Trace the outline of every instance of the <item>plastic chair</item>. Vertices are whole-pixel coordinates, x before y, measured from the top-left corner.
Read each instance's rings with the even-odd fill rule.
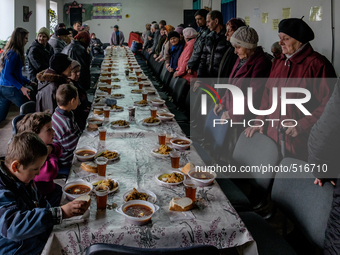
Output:
[[[23,117],[27,114],[23,114],[16,116],[12,121],[12,136],[8,143],[8,144],[12,141],[13,137],[17,134],[18,129],[17,128],[17,124],[21,119],[22,121]]]
[[[202,245],[189,247],[179,248],[155,248],[157,249],[149,248],[143,248],[131,247],[113,244],[99,243],[98,244],[94,244],[88,247],[86,251],[86,255],[103,255],[101,254],[110,255],[156,255],[160,254],[165,255],[207,255],[205,254],[214,255],[219,255],[219,251],[216,247],[209,245]]]
[[[190,86],[188,85],[186,80],[182,78],[178,78],[178,79],[176,82],[175,87],[173,91],[173,100],[174,104],[178,107],[179,110],[184,110],[185,108],[185,102]]]
[[[34,101],[29,101],[21,105],[20,110],[20,115],[25,114],[32,113],[36,112],[36,102]]]

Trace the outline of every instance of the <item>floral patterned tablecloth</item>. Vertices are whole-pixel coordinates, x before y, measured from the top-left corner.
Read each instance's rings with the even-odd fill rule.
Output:
[[[192,211],[193,219],[177,219],[170,220],[168,208],[170,200],[174,197],[185,197],[184,185],[164,186],[159,184],[155,178],[156,173],[172,170],[169,157],[156,157],[151,154],[151,150],[158,146],[157,130],[163,129],[178,135],[184,135],[176,121],[165,122],[158,126],[150,127],[142,125],[142,120],[150,116],[149,107],[136,107],[136,122],[130,124],[130,128],[122,129],[111,129],[109,125],[111,121],[122,119],[128,120],[128,112],[127,107],[133,105],[133,102],[142,100],[142,95],[131,94],[131,88],[123,72],[123,59],[119,59],[120,63],[120,76],[121,82],[112,84],[120,84],[122,89],[112,90],[112,94],[117,93],[125,94],[125,99],[118,99],[117,105],[124,107],[124,112],[110,113],[110,120],[104,124],[109,128],[105,142],[99,142],[99,137],[83,132],[77,147],[90,146],[99,150],[103,149],[118,150],[120,154],[119,159],[107,165],[106,176],[119,181],[119,190],[108,196],[108,208],[104,210],[97,210],[95,194],[91,194],[92,201],[89,210],[84,217],[64,221],[61,225],[55,226],[42,254],[84,254],[87,247],[94,243],[110,243],[122,245],[149,248],[181,247],[204,244],[214,245],[220,249],[237,246],[250,248],[249,254],[257,254],[256,245],[251,235],[238,215],[215,181],[212,186],[198,188],[196,195],[196,206]],[[123,202],[123,194],[134,187],[148,189],[155,193],[157,197],[156,204],[161,208],[147,225],[137,226],[126,223],[123,215],[117,213],[111,206],[115,202],[119,207]],[[68,181],[72,181],[80,178],[91,182],[97,175],[86,172],[80,169],[80,163],[75,158]],[[180,166],[184,166],[188,161],[198,165],[205,164],[192,146],[190,149],[181,153]],[[163,107],[163,111],[167,111],[167,107]]]

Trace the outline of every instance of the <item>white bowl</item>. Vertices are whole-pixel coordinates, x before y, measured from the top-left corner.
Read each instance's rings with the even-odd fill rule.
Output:
[[[165,100],[160,99],[156,99],[154,100],[150,100],[150,102],[151,102],[153,106],[163,106],[165,102]]]
[[[72,201],[73,200],[80,196],[84,195],[88,195],[92,190],[93,189],[93,185],[90,183],[80,179],[78,180],[72,181],[64,185],[62,189],[63,193],[66,195],[67,199]],[[76,185],[84,185],[89,187],[90,189],[91,190],[87,192],[82,194],[70,194],[65,191],[70,187]]]
[[[174,117],[175,115],[171,113],[166,113],[162,112],[158,113],[157,111],[157,117],[162,121],[171,121]]]
[[[192,140],[189,139],[185,137],[178,137],[174,138],[170,140],[170,144],[176,149],[181,150],[185,150],[189,148],[190,148],[191,144],[192,144]],[[190,143],[184,144],[180,144],[176,143],[176,140],[182,140],[188,142]]]
[[[194,167],[193,169],[192,169],[188,172],[188,176],[194,181],[196,185],[200,187],[204,187],[212,184],[215,179],[217,176],[217,174],[213,171],[207,171],[207,173],[209,173],[213,175],[213,177],[209,179],[199,179],[192,176],[193,173],[197,171]],[[202,171],[201,171],[201,172],[205,173]]]
[[[116,208],[116,212],[120,213],[120,214],[124,215],[126,222],[127,222],[134,225],[138,225],[138,226],[147,224],[151,219],[154,213],[159,210],[159,207],[158,206],[146,201],[140,200],[134,200],[127,202],[120,206],[121,207]],[[140,205],[144,205],[150,208],[152,211],[151,215],[143,217],[133,217],[128,215],[124,213],[124,209],[129,206],[134,205]]]
[[[84,147],[76,149],[74,152],[75,157],[79,160],[77,161],[86,162],[84,161],[89,161],[93,160],[97,153],[97,150],[89,146],[84,146]],[[77,155],[78,151],[79,152],[85,150],[89,150],[94,151],[94,154],[93,155],[83,156]]]
[[[92,118],[88,118],[88,122],[90,125],[90,123],[94,124],[98,126],[101,126],[103,124],[104,120],[104,118],[94,117],[90,117]]]
[[[155,94],[156,93],[156,89],[148,88],[147,88],[144,90],[148,92],[148,94]]]

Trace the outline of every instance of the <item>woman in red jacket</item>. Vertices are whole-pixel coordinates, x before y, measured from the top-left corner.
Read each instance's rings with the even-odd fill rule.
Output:
[[[197,77],[197,72],[191,73],[193,74],[188,74],[186,69],[187,63],[189,60],[193,52],[193,49],[197,34],[197,31],[191,27],[187,28],[183,30],[183,35],[186,43],[183,51],[178,61],[178,66],[173,76],[174,78],[179,77],[186,79],[188,82],[189,85],[190,83],[190,79],[193,78]]]

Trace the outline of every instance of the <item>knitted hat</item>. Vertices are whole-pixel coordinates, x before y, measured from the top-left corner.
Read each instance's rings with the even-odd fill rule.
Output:
[[[66,70],[71,64],[72,63],[72,59],[68,57],[68,55],[60,53],[56,53],[52,55],[49,62],[49,67],[59,74],[60,74]]]
[[[78,61],[74,60],[72,60],[71,65],[71,70],[73,70],[78,67],[81,67],[80,63]]]
[[[91,39],[89,33],[85,31],[81,31],[83,32],[80,32],[73,38],[81,42],[82,44],[85,48],[89,47],[90,41]]]
[[[175,30],[176,32],[183,35],[183,28],[181,27],[177,27]]]
[[[38,35],[43,33],[44,34],[46,35],[48,40],[49,40],[50,36],[50,32],[49,29],[45,28],[47,27],[43,27],[38,31],[37,38],[38,36]]]
[[[172,37],[176,37],[180,39],[180,34],[179,33],[175,31],[170,31],[172,32],[168,33],[168,39],[169,41]]]
[[[191,27],[187,27],[189,28],[186,28],[183,30],[183,34],[184,38],[190,39],[192,38],[196,38],[197,34],[197,31],[193,28]]]
[[[56,32],[56,36],[69,35],[69,33],[66,29],[62,28],[60,30],[59,28]]]
[[[256,30],[248,26],[242,26],[244,27],[239,27],[233,34],[231,37],[230,42],[233,46],[236,45],[238,45],[247,49],[253,49],[257,47],[257,44],[259,40],[258,34],[257,34]]]
[[[284,33],[293,38],[304,44],[314,39],[314,34],[313,30],[309,27],[307,23],[306,23],[302,20],[303,16],[301,19],[294,18],[284,19],[280,21],[279,26],[279,33]]]

